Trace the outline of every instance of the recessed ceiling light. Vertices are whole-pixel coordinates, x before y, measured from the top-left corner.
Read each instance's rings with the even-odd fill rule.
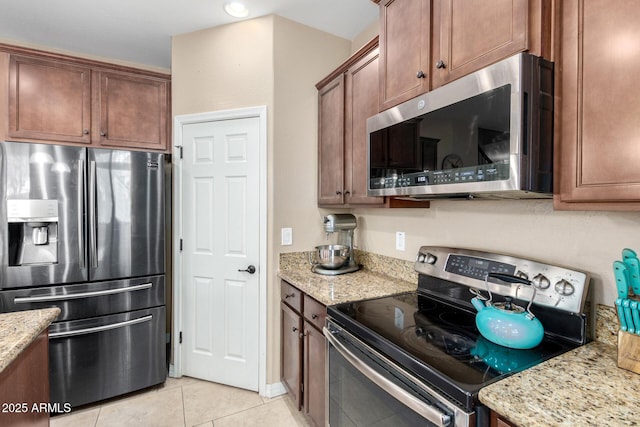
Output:
[[[249,12],[246,6],[242,2],[234,1],[224,3],[224,9],[226,13],[233,17],[239,18],[243,18],[248,16]]]

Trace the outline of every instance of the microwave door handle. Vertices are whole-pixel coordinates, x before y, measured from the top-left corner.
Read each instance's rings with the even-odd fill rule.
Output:
[[[95,327],[75,330],[70,331],[66,332],[59,332],[49,333],[49,338],[52,339],[69,337],[74,336],[90,334],[99,332],[121,328],[135,324],[147,322],[153,319],[153,315],[148,315],[143,317],[122,322]]]
[[[89,188],[89,207],[88,211],[89,221],[90,256],[91,268],[98,268],[97,249],[97,235],[96,188],[97,183],[96,180],[96,161],[90,161]]]
[[[86,261],[85,242],[84,238],[85,234],[84,225],[84,218],[83,218],[85,206],[86,173],[84,160],[80,159],[78,162],[78,178],[77,195],[78,199],[77,214],[78,238],[78,244],[79,266],[81,270],[84,270],[86,266]]]
[[[386,378],[365,363],[356,356],[334,337],[330,331],[325,326],[323,333],[329,343],[355,368],[362,374],[389,394],[403,404],[439,427],[448,427],[451,423],[451,417],[438,409],[421,401],[415,397],[409,394],[396,384]]]

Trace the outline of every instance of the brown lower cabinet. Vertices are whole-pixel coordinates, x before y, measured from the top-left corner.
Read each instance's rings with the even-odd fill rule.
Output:
[[[48,352],[48,334],[46,329],[13,361],[0,373],[0,426],[7,427],[27,426],[34,427],[49,425],[49,410],[48,406],[50,395],[49,385]]]
[[[490,426],[493,427],[517,427],[517,425],[510,422],[503,417],[499,414],[493,411],[491,413]]]
[[[326,316],[326,307],[285,281],[281,281],[281,379],[287,391],[298,407],[313,425],[320,426],[325,426],[325,396],[326,392],[325,363],[326,343],[322,330]]]

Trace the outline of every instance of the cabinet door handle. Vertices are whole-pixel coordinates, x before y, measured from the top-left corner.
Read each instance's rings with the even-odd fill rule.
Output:
[[[420,70],[416,73],[416,77],[419,78],[425,78],[425,73],[421,70]]]
[[[340,195],[343,193],[341,191],[337,190],[336,193],[336,195]]]
[[[292,298],[295,296],[295,293],[290,293],[292,294],[287,294],[285,295],[285,299]]]
[[[294,326],[293,328],[292,326],[292,332],[294,332],[298,331],[298,328]]]
[[[89,130],[87,129],[83,129],[83,133],[84,135],[88,135],[89,134]]]
[[[348,191],[348,190],[344,192],[345,197],[346,196],[351,194],[350,191]]]
[[[438,69],[442,69],[446,68],[446,65],[444,61],[440,60],[436,63],[436,68]]]
[[[312,316],[311,316],[313,320],[317,319],[319,316],[316,314],[312,314]]]
[[[106,132],[102,131],[100,131],[100,136],[104,137],[106,136]]]

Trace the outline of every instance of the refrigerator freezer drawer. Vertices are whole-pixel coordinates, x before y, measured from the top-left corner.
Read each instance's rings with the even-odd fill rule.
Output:
[[[17,311],[57,307],[62,311],[56,322],[74,320],[125,312],[165,305],[165,275],[154,276],[103,282],[87,283],[39,288],[22,289],[7,291],[0,291],[0,312]]]
[[[72,408],[134,391],[164,382],[166,377],[165,306],[156,308],[89,319],[51,324],[49,346],[51,403],[70,403]]]

